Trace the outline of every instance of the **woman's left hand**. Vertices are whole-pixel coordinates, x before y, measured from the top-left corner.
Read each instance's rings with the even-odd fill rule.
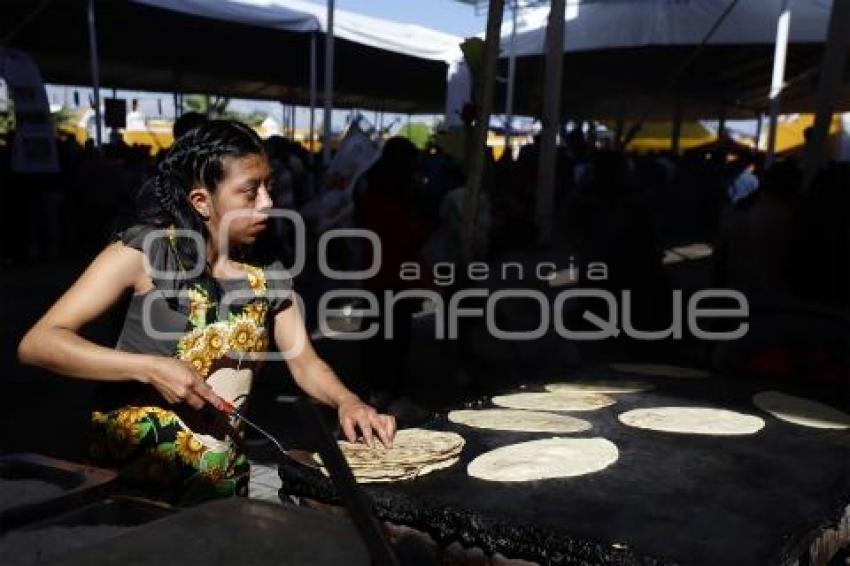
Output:
[[[340,424],[348,441],[355,442],[358,436],[358,427],[366,444],[371,447],[373,446],[373,429],[384,446],[390,449],[396,430],[395,418],[390,415],[379,414],[374,408],[366,404],[356,397],[352,397],[339,404],[338,409]]]

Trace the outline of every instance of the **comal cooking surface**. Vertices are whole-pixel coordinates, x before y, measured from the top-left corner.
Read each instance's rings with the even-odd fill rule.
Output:
[[[383,484],[363,484],[381,518],[417,527],[445,542],[458,540],[512,557],[567,564],[618,564],[771,565],[801,552],[822,529],[838,521],[850,501],[850,430],[826,430],[805,428],[775,419],[752,404],[753,393],[770,388],[801,394],[788,386],[716,379],[697,380],[645,378],[657,387],[649,392],[615,395],[617,404],[597,411],[564,413],[591,421],[593,429],[575,434],[520,433],[483,430],[450,423],[443,417],[429,424],[429,428],[458,431],[467,440],[458,465],[414,480]],[[475,456],[504,445],[552,436],[578,438],[603,437],[617,444],[619,461],[600,472],[579,477],[518,483],[489,482],[469,477],[465,467]],[[734,410],[764,418],[766,426],[755,435],[719,437],[656,432],[625,427],[617,419],[618,414],[638,407],[705,406]],[[287,492],[328,502],[336,500],[331,482],[314,472],[283,461],[279,469]],[[805,395],[847,410],[846,390],[809,390]],[[598,370],[577,376],[617,377],[615,372]],[[540,383],[524,390],[543,390]]]

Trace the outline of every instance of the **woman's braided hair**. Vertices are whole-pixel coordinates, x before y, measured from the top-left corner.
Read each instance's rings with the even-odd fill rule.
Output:
[[[224,177],[225,158],[238,158],[253,154],[264,154],[262,141],[252,129],[236,121],[224,120],[212,120],[203,123],[177,139],[157,166],[155,174],[149,178],[142,191],[143,201],[139,209],[141,220],[159,227],[171,226],[179,230],[193,230],[208,239],[205,222],[189,201],[188,194],[195,186],[203,186],[213,193]],[[193,242],[187,238],[176,238],[174,243],[181,263],[188,269],[197,263],[198,255]]]

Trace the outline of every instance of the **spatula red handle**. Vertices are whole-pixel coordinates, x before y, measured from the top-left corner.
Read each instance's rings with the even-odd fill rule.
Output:
[[[227,415],[234,415],[237,411],[235,407],[230,403],[224,400],[223,399],[219,409]]]

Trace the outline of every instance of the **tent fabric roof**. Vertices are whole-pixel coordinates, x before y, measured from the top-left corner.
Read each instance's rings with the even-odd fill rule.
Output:
[[[220,0],[212,2],[208,0],[130,0],[137,3],[149,6],[196,16],[205,17],[230,22],[293,32],[310,32],[322,30],[318,21],[313,15],[302,10],[296,10],[285,6],[280,2],[275,2],[268,0],[255,0],[251,2],[243,2],[231,0]]]
[[[779,0],[739,1],[701,52],[693,59],[694,50],[729,5],[729,0],[569,0],[567,5],[562,100],[564,117],[585,118],[639,118],[647,114],[651,120],[670,120],[678,100],[686,119],[715,118],[723,114],[728,118],[752,118],[756,112],[765,112],[771,74]],[[786,86],[782,98],[782,112],[811,112],[831,6],[831,0],[795,0],[792,4],[790,43],[786,66]],[[540,116],[543,81],[542,53],[549,7],[522,11],[516,40],[517,62],[515,113]],[[503,26],[501,66],[505,69],[511,29]],[[839,109],[850,108],[850,86],[845,85],[839,95]],[[674,75],[688,61],[688,65],[671,88],[666,88]]]
[[[573,52],[620,48],[698,45],[717,20],[730,5],[730,0],[567,0],[564,52]],[[708,45],[774,45],[777,19],[781,4],[779,0],[759,0],[755,1],[739,1],[710,39]],[[824,41],[832,2],[828,0],[795,0],[792,4],[792,14],[789,41],[793,43],[819,43]],[[527,8],[519,12],[515,49],[518,56],[543,54],[549,7]],[[502,26],[502,56],[509,55],[510,27],[509,21]]]
[[[415,57],[448,63],[461,55],[460,46],[462,38],[417,25],[387,21],[342,10],[336,8],[334,19],[334,33],[336,37],[362,44]],[[320,28],[323,32],[327,30],[327,9],[323,6],[301,0],[270,0],[273,2],[314,15],[318,19]]]
[[[218,0],[214,2],[207,0],[132,0],[138,3],[192,15],[294,32],[327,32],[327,10],[325,6],[301,0]],[[460,55],[459,45],[462,38],[416,25],[393,22],[336,9],[334,17],[334,35],[339,38],[370,47],[430,60],[449,62]]]
[[[305,104],[309,103],[310,43],[307,31],[321,28],[322,18],[290,7],[291,0],[167,0],[112,0],[96,2],[101,86],[128,89],[206,93]],[[384,48],[339,37],[335,40],[334,106],[379,109],[394,112],[442,112],[444,102],[447,65],[443,60],[424,58],[389,49],[396,36],[388,33]],[[4,0],[0,29],[0,38],[13,34],[6,45],[27,52],[36,60],[46,81],[66,84],[91,85],[85,0],[54,0],[33,15],[36,7],[30,0]],[[324,43],[317,41],[319,90],[316,104],[321,105]]]

